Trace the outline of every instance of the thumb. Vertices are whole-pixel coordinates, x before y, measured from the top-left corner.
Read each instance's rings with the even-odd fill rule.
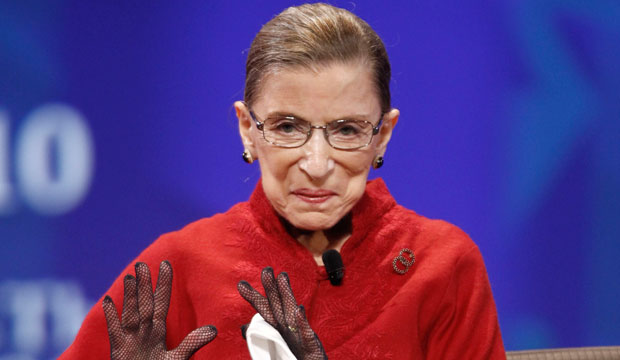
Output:
[[[178,347],[171,351],[171,355],[176,359],[189,359],[194,353],[214,339],[217,335],[217,330],[213,325],[208,325],[196,329],[186,336],[185,338]]]

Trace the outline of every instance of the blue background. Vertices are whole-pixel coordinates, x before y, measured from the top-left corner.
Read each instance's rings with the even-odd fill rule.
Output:
[[[260,26],[292,2],[189,1],[177,2],[71,1],[7,1],[0,3],[0,122],[0,186],[13,199],[0,206],[0,359],[45,359],[55,357],[70,343],[86,311],[127,264],[157,236],[246,200],[260,176],[258,165],[244,165],[232,103],[242,98],[246,52]],[[385,41],[393,67],[393,104],[402,114],[386,156],[386,166],[370,175],[383,177],[398,202],[428,217],[445,219],[463,228],[476,241],[484,255],[497,304],[506,349],[620,344],[620,41],[620,3],[616,1],[531,0],[412,2],[359,1],[333,1],[368,21]],[[69,208],[43,211],[36,204],[17,168],[32,160],[18,152],[34,113],[52,104],[63,104],[80,113],[92,144],[91,175],[79,199]],[[47,150],[48,174],[62,174],[64,154],[53,141]]]

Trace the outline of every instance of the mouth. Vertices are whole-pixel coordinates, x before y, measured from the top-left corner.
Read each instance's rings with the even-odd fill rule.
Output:
[[[308,203],[315,204],[319,204],[324,202],[337,194],[332,191],[321,189],[308,189],[304,188],[302,189],[297,189],[291,193],[296,196],[303,201]]]

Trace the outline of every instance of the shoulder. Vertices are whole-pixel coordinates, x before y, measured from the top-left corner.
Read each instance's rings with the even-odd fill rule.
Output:
[[[360,212],[365,214],[360,216],[368,226],[379,232],[380,237],[388,236],[393,239],[398,239],[395,245],[400,246],[410,245],[420,248],[432,247],[436,249],[440,247],[444,251],[462,251],[476,246],[467,234],[458,227],[446,221],[428,218],[398,204],[391,195],[382,179],[379,178],[371,181],[367,184],[365,196],[361,201],[362,205],[358,207]]]
[[[210,217],[203,218],[188,224],[179,230],[162,235],[162,238],[168,239],[168,241],[184,241],[190,239],[197,241],[209,241],[212,237],[207,234],[215,233],[217,234],[226,233],[236,228],[238,223],[248,218],[249,214],[249,206],[247,202],[243,202],[233,205],[230,209],[225,212],[215,214]]]
[[[477,246],[463,230],[447,221],[428,218],[396,204],[381,221],[382,238],[392,240],[389,252],[388,265],[391,271],[396,271],[393,266],[403,270],[405,266],[403,262],[399,262],[400,257],[404,255],[407,260],[408,249],[414,254],[415,262],[405,267],[410,268],[407,277],[418,282],[444,286],[449,283],[457,272],[463,271],[486,272],[484,262]]]
[[[466,251],[476,246],[468,234],[458,227],[446,221],[438,219],[431,219],[421,215],[400,205],[396,205],[387,213],[384,219],[384,226],[396,228],[407,235],[403,240],[413,246],[424,249],[429,247],[444,252],[451,252],[455,251],[459,252]]]
[[[398,230],[392,234],[401,234],[395,237],[388,264],[390,273],[407,270],[401,281],[404,292],[421,293],[426,294],[419,301],[430,306],[431,310],[437,304],[445,300],[447,295],[451,300],[457,292],[468,292],[470,287],[487,287],[488,282],[484,262],[478,247],[470,237],[463,230],[447,221],[427,218],[397,204],[388,214],[385,220]],[[414,261],[410,261],[408,252],[403,249],[408,249],[413,253]]]
[[[144,261],[152,260],[154,262],[165,260],[188,263],[188,260],[198,260],[202,258],[206,261],[212,257],[221,257],[226,256],[228,246],[231,238],[244,229],[250,228],[251,218],[246,201],[235,205],[225,212],[216,214],[210,217],[200,219],[189,224],[178,230],[163,234],[142,252],[138,259]]]
[[[414,253],[416,258],[416,265],[433,264],[433,271],[438,271],[437,267],[447,271],[452,269],[462,256],[471,252],[477,252],[478,248],[469,236],[458,227],[446,221],[426,217],[397,203],[390,194],[384,182],[380,179],[375,179],[367,184],[366,193],[362,205],[357,208],[358,212],[357,221],[361,229],[367,228],[370,235],[363,242],[367,244],[368,248],[379,254],[385,254],[384,261],[390,260],[390,269],[392,260],[399,255],[401,250],[408,249]]]

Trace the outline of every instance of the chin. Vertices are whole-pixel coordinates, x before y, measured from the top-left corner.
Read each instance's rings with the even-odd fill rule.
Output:
[[[286,217],[287,221],[297,228],[302,230],[311,231],[317,231],[326,230],[331,228],[340,221],[341,217],[337,218],[323,214],[309,213],[304,213],[294,216],[290,217]]]

